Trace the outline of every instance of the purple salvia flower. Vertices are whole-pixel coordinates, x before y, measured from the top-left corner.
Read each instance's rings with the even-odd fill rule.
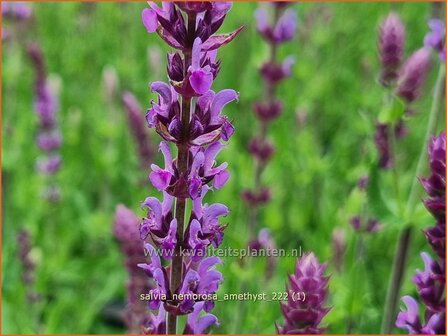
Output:
[[[424,263],[424,271],[417,270],[413,280],[417,288],[420,300],[425,309],[425,313],[420,313],[417,301],[413,298],[409,296],[402,297],[402,300],[406,306],[406,310],[402,310],[399,314],[396,321],[396,326],[400,328],[407,329],[409,333],[422,334],[445,334],[445,167],[445,157],[446,153],[445,138],[444,132],[438,136],[432,138],[428,148],[431,176],[427,178],[421,178],[421,182],[429,197],[424,202],[427,208],[436,220],[436,225],[424,230],[427,240],[436,254],[437,259],[433,259],[428,253],[422,252],[421,256]]]
[[[288,9],[282,12],[279,17],[275,17],[276,21],[272,24],[270,19],[268,9],[261,7],[256,10],[255,16],[257,24],[257,29],[260,34],[270,43],[275,44],[283,43],[289,41],[293,39],[295,35],[297,24],[297,18],[296,13],[292,9]],[[274,12],[279,14],[284,8],[285,4],[281,7],[276,6],[277,12]]]
[[[390,13],[382,23],[379,28],[378,46],[381,65],[381,73],[380,80],[383,85],[388,86],[397,78],[398,70],[403,57],[405,38],[405,28],[399,17],[396,13]]]
[[[227,2],[164,2],[161,7],[149,1],[149,7],[142,11],[142,20],[147,32],[156,32],[168,45],[177,50],[168,54],[167,71],[170,83],[155,81],[150,86],[151,91],[159,95],[147,112],[146,121],[149,128],[154,128],[163,139],[159,148],[164,157],[164,166],[152,164],[149,179],[155,189],[163,192],[163,202],[149,196],[141,205],[149,210],[140,227],[140,238],[145,239],[150,235],[155,247],[147,244],[146,249],[150,251],[151,262],[138,264],[157,285],[150,291],[152,299],[149,303],[150,309],[159,309],[158,314],[150,316],[144,329],[149,333],[176,333],[176,316],[189,314],[185,329],[185,333],[206,333],[211,325],[217,325],[217,318],[209,313],[201,316],[200,311],[210,312],[214,305],[213,299],[196,300],[197,295],[213,295],[224,278],[214,267],[222,261],[215,257],[205,258],[207,248],[211,245],[218,247],[222,242],[225,225],[220,225],[219,218],[228,215],[228,208],[222,204],[204,204],[203,199],[210,188],[221,189],[230,178],[226,162],[217,165],[216,155],[224,148],[220,141],[228,141],[234,131],[233,125],[222,113],[224,106],[238,98],[238,93],[230,88],[215,93],[211,88],[220,68],[220,62],[217,58],[217,49],[229,43],[240,31],[242,27],[229,34],[216,34],[232,5]],[[192,212],[185,217],[187,198],[192,204]],[[161,258],[173,261],[169,266],[162,266]],[[190,253],[184,259],[180,253],[180,247]],[[176,146],[177,158],[173,156],[172,145]],[[155,254],[157,248],[161,249],[161,253]]]
[[[278,334],[320,334],[324,332],[325,328],[321,326],[321,322],[325,315],[329,312],[330,308],[325,307],[325,303],[328,292],[327,288],[329,277],[324,275],[327,265],[325,264],[320,264],[318,260],[312,252],[301,257],[297,262],[295,273],[294,275],[289,276],[289,282],[287,286],[287,291],[289,294],[287,302],[281,304],[281,308],[285,321],[283,326],[276,325]],[[296,295],[291,294],[300,293],[306,299],[300,300],[296,300]]]
[[[139,234],[139,225],[140,221],[131,210],[122,205],[118,205],[116,209],[114,224],[114,235],[120,245],[121,250],[124,257],[126,268],[128,273],[127,290],[127,295],[128,305],[126,310],[125,319],[129,333],[140,333],[143,322],[146,318],[147,310],[144,302],[139,299],[139,295],[143,293],[147,293],[150,289],[148,280],[146,274],[136,265],[139,263],[144,263],[145,259],[143,252],[142,254],[143,243],[140,239]]]
[[[419,97],[420,91],[426,77],[430,64],[430,52],[428,48],[421,48],[412,54],[404,64],[401,69],[398,76],[396,92],[398,96],[405,100],[407,103],[411,103]]]
[[[28,4],[24,2],[14,1],[4,1],[6,2],[2,2],[1,6],[2,12],[2,17],[9,19],[11,19],[21,21],[29,20],[32,16],[32,9]]]
[[[198,314],[203,310],[204,302],[199,302],[194,305],[194,311],[189,314],[187,322],[184,329],[183,334],[206,334],[211,326],[216,325],[218,326],[218,321],[215,315],[209,314],[204,314],[201,316]]]
[[[151,147],[149,139],[145,126],[145,119],[143,111],[140,106],[136,98],[133,94],[129,92],[125,92],[122,96],[122,100],[125,107],[129,127],[134,138],[135,143],[137,147],[140,163],[142,167],[148,167],[152,161],[154,155],[154,151]]]
[[[436,52],[437,52],[442,62],[445,62],[445,23],[442,21],[437,19],[433,19],[429,21],[430,33],[427,34],[424,39],[424,43],[425,47],[432,48]]]

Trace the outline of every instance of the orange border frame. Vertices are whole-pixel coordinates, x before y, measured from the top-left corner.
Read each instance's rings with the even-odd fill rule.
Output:
[[[447,1],[447,0],[389,0],[346,0],[342,1],[338,0],[328,0],[324,1],[316,0],[302,0],[298,1],[294,0],[281,0],[285,2],[306,2],[323,3],[351,2],[355,3],[366,2],[382,2],[387,3],[398,2],[427,2],[431,3],[438,2],[447,4]],[[147,2],[143,0],[131,1],[133,0],[80,0],[76,1],[70,0],[55,0],[58,2],[64,3],[65,2],[140,2]],[[2,211],[3,207],[0,207],[0,247],[2,247],[2,232],[3,220]],[[50,335],[89,335],[93,336],[98,335],[104,335],[117,336],[122,334],[47,334]],[[2,254],[0,251],[0,285],[3,290],[2,283],[2,273],[3,269]],[[3,195],[2,175],[0,175],[0,202],[2,205]],[[2,333],[2,301],[0,301],[0,335],[4,335]],[[232,2],[273,2],[275,1],[263,0],[255,1],[249,0],[235,0]],[[55,2],[56,1],[45,0],[24,0],[21,2]],[[1,138],[0,141],[0,153],[2,153],[3,137],[3,129],[0,129]],[[2,82],[0,78],[0,104],[3,100],[2,99],[3,97]],[[2,108],[0,108],[0,126],[2,123]],[[2,17],[0,14],[0,34],[2,29]],[[367,334],[370,335],[396,335],[394,334]],[[444,7],[445,13],[445,17],[447,17],[447,5]],[[447,96],[447,81],[446,79],[445,88],[445,93]],[[2,44],[0,44],[0,58],[2,55]],[[2,64],[0,64],[0,77],[2,74]],[[0,167],[2,167],[2,156],[0,156]],[[343,334],[324,334],[327,335],[345,335]],[[226,1],[224,0],[213,0],[216,2]],[[2,290],[0,293],[0,300],[2,300]],[[0,0],[0,4],[7,1]],[[445,128],[447,128],[447,119],[446,121]],[[355,334],[358,335],[367,335],[365,334]],[[14,2],[18,0],[13,0],[10,2]],[[237,336],[242,334],[233,334]],[[174,0],[166,0],[170,2]],[[188,0],[180,0],[184,2]],[[446,116],[447,114],[447,110],[445,110]],[[23,336],[27,334],[19,334]],[[446,321],[447,323],[447,316]]]

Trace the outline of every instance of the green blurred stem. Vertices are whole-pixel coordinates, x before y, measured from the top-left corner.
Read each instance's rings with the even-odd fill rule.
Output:
[[[441,63],[437,79],[434,89],[433,98],[429,119],[423,144],[415,172],[414,177],[410,191],[410,195],[406,207],[406,214],[407,223],[400,233],[398,245],[395,254],[392,267],[392,273],[388,287],[384,313],[382,323],[381,334],[389,334],[393,327],[396,316],[397,305],[403,278],[405,272],[407,261],[408,250],[411,242],[411,238],[413,229],[411,220],[418,198],[418,177],[422,175],[426,162],[427,148],[430,138],[435,131],[444,91],[445,71],[445,65]]]
[[[181,252],[181,247],[183,243],[185,218],[186,202],[186,198],[176,198],[175,211],[175,217],[177,221],[177,242],[175,248],[171,266],[170,289],[171,295],[174,294],[181,285],[183,277],[183,260]],[[182,122],[181,141],[177,144],[178,152],[177,165],[180,176],[186,176],[188,169],[189,145],[189,125],[191,117],[191,110],[192,106],[190,97],[182,97],[181,124]],[[192,46],[194,41],[196,21],[196,16],[194,12],[188,13],[188,42],[189,48],[183,51],[185,77],[187,70],[191,64],[191,58]],[[167,334],[177,334],[177,315],[168,312],[167,327]]]

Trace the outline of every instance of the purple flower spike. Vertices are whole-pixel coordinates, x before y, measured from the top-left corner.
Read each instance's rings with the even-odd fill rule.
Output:
[[[277,59],[278,49],[280,45],[294,38],[297,26],[297,14],[292,8],[286,9],[289,4],[281,3],[272,3],[268,6],[260,5],[255,14],[258,31],[267,43],[269,48],[270,58],[261,65],[259,71],[264,84],[264,94],[263,98],[253,103],[253,110],[259,123],[259,130],[252,137],[246,148],[253,157],[254,173],[253,171],[254,181],[252,190],[246,189],[241,192],[241,196],[250,211],[250,217],[248,221],[250,236],[247,243],[250,248],[259,248],[258,226],[263,223],[258,223],[259,216],[258,212],[260,207],[268,203],[271,197],[271,190],[262,184],[262,173],[275,153],[275,146],[268,136],[269,125],[282,114],[284,107],[283,103],[276,95],[277,87],[280,82],[291,75],[294,58],[290,56],[281,61]],[[275,260],[271,258],[267,263],[266,277],[269,278],[274,268]],[[272,236],[270,241],[274,241]]]
[[[201,311],[209,312],[214,306],[213,297],[223,279],[222,274],[215,269],[220,259],[204,257],[210,245],[217,247],[222,243],[225,226],[220,224],[220,218],[227,215],[229,210],[224,204],[207,204],[202,201],[209,190],[223,188],[230,176],[226,162],[218,163],[217,156],[224,146],[221,141],[228,141],[234,132],[234,127],[222,111],[228,103],[240,99],[236,90],[226,89],[216,92],[211,88],[220,70],[220,61],[217,57],[219,48],[231,42],[241,31],[242,27],[228,34],[216,34],[232,6],[230,2],[164,2],[161,7],[152,2],[141,13],[143,24],[148,33],[156,32],[175,51],[168,53],[167,62],[168,83],[156,81],[150,84],[150,90],[159,95],[147,111],[146,120],[148,128],[154,128],[163,140],[159,146],[164,158],[164,167],[152,163],[149,179],[156,190],[164,192],[163,203],[153,197],[147,197],[142,206],[148,210],[140,226],[140,238],[144,240],[150,238],[155,246],[146,245],[152,262],[138,264],[154,280],[157,287],[151,291],[150,309],[159,309],[158,315],[150,315],[143,332],[177,334],[177,315],[188,315],[184,333],[206,334],[210,327],[217,324],[217,318],[211,314],[200,315]],[[192,210],[188,213],[188,203],[192,203]],[[167,266],[163,266],[162,259],[166,261]]]
[[[62,136],[57,126],[57,114],[59,107],[57,93],[55,87],[52,82],[47,79],[43,54],[38,45],[33,44],[28,46],[28,55],[34,67],[35,73],[35,87],[34,108],[38,119],[39,127],[39,133],[37,139],[37,144],[44,154],[37,162],[37,169],[41,174],[54,175],[59,171],[62,161],[60,155],[56,152],[62,146]],[[50,184],[44,187],[43,194],[48,201],[56,201],[60,198],[58,185],[52,180]]]
[[[320,325],[324,316],[329,312],[330,308],[324,307],[327,294],[327,286],[329,277],[324,275],[326,268],[326,264],[320,264],[318,260],[313,253],[309,253],[300,258],[297,262],[295,273],[294,275],[289,276],[289,282],[287,286],[287,291],[289,292],[288,301],[285,303],[281,303],[281,309],[285,319],[284,326],[276,326],[279,334],[322,334],[325,328]],[[296,292],[307,297],[302,300],[297,300]]]
[[[403,66],[399,73],[397,84],[397,95],[403,99],[409,104],[418,98],[420,93],[421,88],[425,80],[430,64],[430,51],[426,48],[421,48],[412,54]]]
[[[400,328],[407,329],[409,333],[426,334],[445,334],[445,152],[445,134],[444,132],[438,136],[432,138],[428,148],[431,173],[430,177],[420,179],[429,197],[424,202],[427,208],[432,214],[436,220],[436,225],[424,230],[427,240],[436,254],[436,258],[432,258],[428,253],[422,252],[421,256],[424,263],[424,271],[417,270],[413,280],[417,288],[420,300],[425,309],[425,313],[419,313],[419,307],[417,301],[408,295],[401,299],[405,304],[407,309],[400,312],[396,321],[396,326]]]
[[[120,245],[128,275],[127,288],[127,294],[128,304],[125,315],[125,320],[129,333],[140,333],[142,322],[146,319],[147,309],[145,303],[139,299],[140,293],[147,293],[150,288],[148,279],[144,271],[137,266],[144,262],[145,258],[141,252],[143,243],[140,239],[138,230],[139,224],[139,219],[131,210],[122,205],[118,205],[116,209],[114,224],[114,235]],[[146,246],[150,246],[148,243]]]
[[[398,73],[398,69],[402,61],[405,41],[405,28],[401,21],[399,16],[395,13],[390,13],[379,28],[379,37],[378,44],[380,60],[382,68],[381,71],[381,83],[386,86],[389,86],[397,77]]]
[[[424,39],[424,43],[425,47],[431,48],[436,52],[437,52],[442,62],[445,62],[445,23],[440,20],[434,19],[429,21],[429,27],[431,32],[426,35]]]

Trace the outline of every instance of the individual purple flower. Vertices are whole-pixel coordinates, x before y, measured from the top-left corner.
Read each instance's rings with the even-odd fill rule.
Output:
[[[210,327],[219,325],[217,317],[212,314],[204,314],[201,316],[198,314],[203,310],[204,302],[199,302],[194,305],[194,311],[188,315],[187,322],[184,329],[183,334],[207,334]]]
[[[407,329],[409,333],[426,334],[445,334],[445,153],[445,132],[432,139],[428,147],[431,176],[427,178],[421,178],[421,182],[429,197],[424,202],[427,208],[436,220],[436,225],[424,230],[427,240],[436,254],[436,258],[432,258],[428,253],[422,252],[421,256],[424,263],[424,270],[417,270],[415,275],[413,281],[416,286],[420,300],[423,305],[422,309],[426,311],[420,313],[419,305],[415,299],[409,296],[404,296],[402,300],[406,306],[406,310],[402,310],[399,314],[396,321],[396,326],[400,328]]]
[[[398,328],[407,329],[408,333],[413,334],[445,334],[445,314],[435,314],[429,317],[425,323],[422,322],[417,301],[410,296],[404,296],[402,300],[406,306],[407,310],[399,313],[396,321],[396,325]]]
[[[52,175],[56,173],[59,169],[62,161],[60,156],[56,154],[48,157],[42,158],[37,161],[37,170],[41,173],[49,175]]]
[[[324,275],[327,265],[325,264],[320,264],[318,260],[313,253],[309,253],[302,256],[297,262],[295,273],[294,275],[289,276],[289,281],[287,287],[288,297],[287,302],[281,304],[281,308],[285,321],[283,325],[276,325],[278,334],[322,334],[325,329],[321,324],[322,320],[331,308],[325,307],[325,303],[328,293],[328,285],[329,277]],[[301,301],[297,299],[297,293],[303,296]]]
[[[167,314],[163,306],[160,306],[159,310],[157,315],[150,313],[149,316],[148,321],[145,322],[142,329],[144,334],[149,335],[147,334],[152,334],[157,335],[166,334],[166,318]]]
[[[147,311],[146,306],[139,298],[140,294],[149,292],[150,286],[146,274],[136,265],[145,261],[144,255],[142,252],[143,243],[140,239],[139,234],[139,219],[131,210],[122,205],[118,205],[116,209],[114,224],[114,235],[120,245],[121,251],[123,255],[128,275],[127,286],[127,296],[128,306],[126,307],[125,320],[129,333],[140,333],[143,322],[146,318]]]
[[[2,2],[1,6],[2,12],[2,16],[5,18],[21,21],[29,20],[32,16],[32,8],[27,3],[18,1],[4,1],[6,2]]]
[[[234,129],[226,117],[222,116],[221,112],[224,106],[230,102],[239,100],[236,91],[227,89],[219,92],[217,94],[210,90],[197,99],[196,108],[189,124],[190,133],[188,139],[190,145],[195,146],[200,146],[207,145],[220,139],[227,141],[233,133]],[[178,98],[178,94],[167,84],[160,82],[153,82],[150,89],[160,94],[158,103],[153,102],[152,108],[148,110],[146,118],[149,127],[155,128],[160,135],[167,141],[176,143],[180,142],[182,123],[180,116],[180,104]]]
[[[279,18],[272,24],[269,17],[269,13],[265,7],[261,7],[256,10],[255,15],[256,20],[257,24],[257,29],[260,34],[270,43],[275,44],[283,43],[289,41],[293,39],[295,35],[297,24],[297,18],[296,13],[293,9],[288,9],[282,12]],[[276,7],[279,11],[284,9],[280,7]]]
[[[60,132],[58,131],[52,131],[50,132],[44,132],[38,135],[37,141],[38,145],[38,147],[44,151],[50,152],[55,150],[59,148],[60,147],[62,142],[62,138]]]
[[[445,62],[445,24],[443,21],[436,19],[431,19],[428,24],[431,31],[425,36],[424,41],[424,46],[432,49],[437,52],[442,62]]]
[[[129,92],[125,92],[122,96],[122,100],[126,110],[127,119],[133,136],[136,144],[139,157],[141,167],[147,167],[152,161],[154,154],[154,152],[151,146],[148,135],[144,126],[145,122],[144,113],[143,115],[142,110],[136,98],[133,94]]]
[[[175,51],[168,53],[167,62],[168,83],[156,81],[150,85],[151,91],[157,93],[158,97],[147,111],[146,120],[148,126],[155,129],[163,139],[159,147],[164,157],[164,166],[152,164],[149,179],[155,189],[164,192],[163,203],[150,196],[141,204],[149,211],[140,226],[140,236],[143,240],[150,236],[155,246],[147,248],[152,251],[150,264],[139,263],[140,267],[154,280],[156,287],[151,290],[152,298],[149,302],[150,309],[159,309],[158,315],[150,315],[146,328],[151,333],[165,331],[170,334],[177,334],[177,316],[189,314],[185,333],[207,333],[209,326],[217,324],[217,319],[211,314],[200,315],[201,310],[208,312],[215,306],[211,298],[199,299],[208,294],[215,294],[223,276],[214,268],[221,260],[215,257],[205,258],[206,252],[210,245],[217,247],[221,244],[225,227],[219,223],[220,218],[228,214],[228,208],[221,203],[204,204],[203,200],[209,189],[221,189],[230,177],[226,162],[218,164],[216,158],[224,146],[220,141],[228,141],[234,132],[234,126],[221,112],[228,103],[238,99],[238,93],[230,88],[215,92],[211,88],[220,70],[220,61],[217,57],[217,52],[220,47],[227,44],[241,31],[242,27],[228,34],[216,34],[232,5],[227,2],[166,2],[159,6],[149,1],[149,7],[142,11],[142,20],[147,32],[156,32]],[[192,200],[192,211],[187,214],[186,199]],[[161,258],[173,261],[167,266],[162,266]],[[181,250],[185,250],[190,254],[184,256]],[[176,145],[176,152],[172,149],[170,144]],[[159,251],[155,257],[153,251]]]
[[[399,72],[396,91],[397,95],[408,103],[411,103],[419,97],[421,89],[427,75],[430,64],[430,52],[428,48],[421,48],[412,54],[404,64]]]
[[[390,13],[382,23],[379,28],[378,44],[379,54],[381,65],[381,83],[388,87],[397,77],[399,67],[402,61],[405,41],[405,28],[401,21],[397,13]]]

